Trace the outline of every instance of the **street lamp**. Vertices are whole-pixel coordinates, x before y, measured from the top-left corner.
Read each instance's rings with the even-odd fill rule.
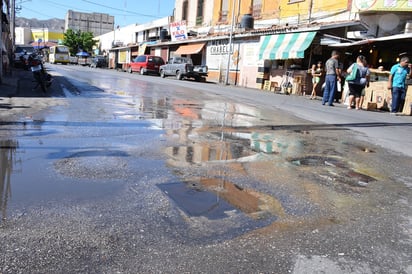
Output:
[[[235,13],[235,0],[233,0],[232,15],[231,26],[229,38],[229,49],[227,55],[227,67],[226,74],[225,85],[228,85],[229,83],[230,65],[230,58],[232,51],[232,41],[234,25]],[[240,8],[240,0],[238,0],[238,5]]]

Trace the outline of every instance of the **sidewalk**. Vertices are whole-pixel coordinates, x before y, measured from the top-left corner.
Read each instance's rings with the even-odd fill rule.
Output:
[[[44,97],[40,89],[33,90],[36,84],[33,81],[34,79],[31,71],[28,71],[21,68],[13,68],[12,71],[11,76],[3,76],[2,79],[3,83],[0,86],[0,97],[9,97],[7,98],[16,97]]]
[[[59,85],[59,80],[55,78],[53,83],[46,93],[43,92],[40,87],[33,89],[36,85],[31,71],[29,71],[19,68],[12,68],[12,75],[8,76],[3,76],[2,80],[2,84],[0,84],[0,121],[13,120],[13,121],[21,117],[30,117],[41,110],[53,106],[64,103],[59,99],[63,97],[61,89]]]
[[[0,85],[0,97],[12,97],[16,95],[18,91],[19,79],[20,78],[16,71],[14,69],[11,76],[7,76],[3,75],[2,78],[2,82]]]

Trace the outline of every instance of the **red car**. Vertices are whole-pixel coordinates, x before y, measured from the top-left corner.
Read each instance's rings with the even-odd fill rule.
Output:
[[[149,74],[155,74],[159,75],[159,70],[160,66],[165,64],[165,63],[162,57],[158,56],[146,55],[141,55],[132,60],[128,69],[128,73],[138,72],[142,75]]]

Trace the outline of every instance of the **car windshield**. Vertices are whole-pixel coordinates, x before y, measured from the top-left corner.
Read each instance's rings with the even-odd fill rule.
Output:
[[[146,56],[142,55],[144,56],[139,56],[135,58],[134,62],[146,62]]]
[[[30,46],[18,46],[17,48],[16,46],[16,51],[14,52],[19,53],[20,53],[25,51],[29,53],[33,52],[34,50],[34,48]]]
[[[67,47],[56,47],[56,53],[67,53],[69,52],[69,48]]]

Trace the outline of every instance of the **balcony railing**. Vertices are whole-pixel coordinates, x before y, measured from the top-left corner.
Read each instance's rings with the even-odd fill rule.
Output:
[[[203,16],[199,16],[197,17],[196,18],[196,24],[197,26],[202,25],[203,21]]]

